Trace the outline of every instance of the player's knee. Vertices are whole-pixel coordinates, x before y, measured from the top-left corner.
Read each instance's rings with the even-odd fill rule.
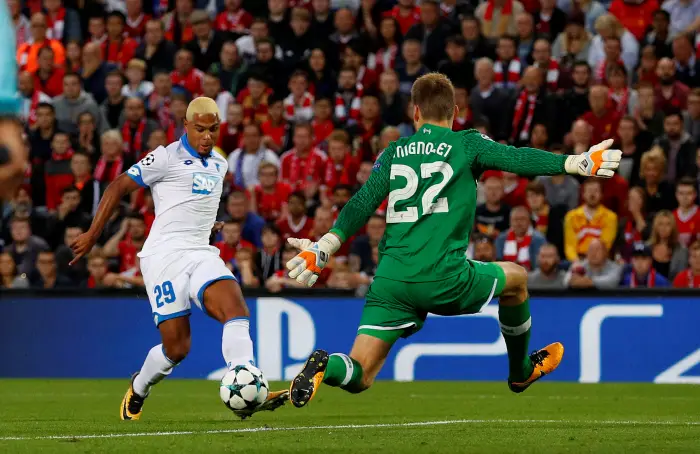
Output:
[[[508,294],[514,294],[527,293],[527,270],[520,265],[510,262],[503,262],[501,264],[506,276],[506,289]]]
[[[172,362],[178,363],[185,359],[188,354],[190,350],[191,344],[191,337],[188,336],[174,340],[164,341],[163,346],[166,355]]]

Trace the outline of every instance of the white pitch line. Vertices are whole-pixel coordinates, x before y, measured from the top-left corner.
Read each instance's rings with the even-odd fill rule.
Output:
[[[700,421],[683,421],[653,420],[649,421],[633,420],[562,420],[528,419],[462,419],[458,420],[429,421],[400,423],[374,424],[327,425],[321,426],[282,427],[275,428],[265,427],[195,431],[173,431],[79,435],[61,435],[30,437],[0,437],[0,441],[58,440],[119,438],[194,435],[271,432],[330,430],[360,429],[393,428],[469,424],[489,424],[493,423],[506,424],[576,424],[606,426],[671,426],[675,425],[682,426],[700,426]]]

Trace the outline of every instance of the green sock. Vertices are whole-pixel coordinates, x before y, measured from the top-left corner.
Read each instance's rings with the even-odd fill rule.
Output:
[[[509,380],[516,382],[521,382],[527,379],[532,374],[533,366],[528,354],[529,350],[529,342],[531,330],[531,320],[528,297],[523,304],[515,306],[499,306],[499,319],[501,330],[505,340],[507,348],[509,361]]]
[[[344,354],[338,353],[330,354],[323,381],[325,384],[343,389],[350,392],[357,392],[361,391],[361,383],[363,372],[361,365],[355,360]]]

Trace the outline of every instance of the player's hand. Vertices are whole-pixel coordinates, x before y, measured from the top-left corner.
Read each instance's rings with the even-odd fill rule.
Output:
[[[296,256],[287,262],[286,266],[289,271],[289,277],[296,280],[299,284],[304,284],[311,288],[314,285],[324,267],[330,259],[331,255],[339,249],[341,244],[339,238],[333,234],[327,233],[317,243],[307,239],[288,238],[289,244],[302,251]]]
[[[79,261],[82,257],[91,251],[96,242],[97,238],[94,238],[90,232],[86,232],[78,236],[70,245],[71,250],[73,251],[74,257],[69,264],[70,267],[75,263]]]
[[[221,231],[224,225],[224,222],[222,221],[216,221],[213,226],[212,229],[212,233],[215,234]]]
[[[619,166],[622,155],[622,151],[610,149],[614,142],[612,139],[608,139],[592,147],[586,152],[579,155],[569,156],[566,161],[565,166],[566,172],[570,174],[577,174],[583,176],[595,176],[605,178],[610,178],[614,176],[614,172]]]

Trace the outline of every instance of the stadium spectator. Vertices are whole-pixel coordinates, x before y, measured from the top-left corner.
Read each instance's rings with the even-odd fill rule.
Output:
[[[662,8],[669,13],[670,17],[671,31],[671,35],[675,36],[688,30],[693,25],[696,18],[700,17],[700,5],[698,2],[690,0],[668,0],[663,3]]]
[[[698,87],[700,84],[700,62],[696,57],[693,44],[693,35],[681,34],[674,38],[672,46],[672,50],[675,66],[676,64],[676,79],[680,82],[690,87]]]
[[[399,93],[399,80],[396,72],[390,69],[381,73],[379,80],[379,88],[380,92],[379,96],[381,119],[384,124],[393,126],[397,126],[401,123],[405,116],[406,108],[408,101],[407,97],[404,93]]]
[[[116,11],[112,11],[107,16],[106,28],[107,30],[107,38],[102,44],[102,54],[105,61],[113,64],[120,68],[125,68],[129,61],[135,56],[138,43],[125,34],[126,19],[123,13]]]
[[[566,288],[565,279],[567,273],[559,268],[560,259],[557,247],[549,243],[545,243],[540,247],[537,259],[537,268],[528,274],[528,287],[534,289],[562,289]]]
[[[51,250],[47,251],[39,251],[36,262],[36,271],[30,279],[31,287],[37,289],[47,289],[71,287],[72,283],[68,278],[58,273],[56,263],[55,254]]]
[[[376,262],[373,258],[373,248],[378,247],[381,240],[384,234],[386,226],[386,222],[385,217],[375,214],[368,220],[366,228],[366,234],[357,236],[352,244],[348,258],[348,263],[351,271],[356,272],[366,271],[373,266],[376,266]]]
[[[195,10],[190,17],[190,21],[193,31],[193,39],[185,44],[184,48],[189,50],[193,54],[194,67],[202,72],[206,72],[214,62],[218,61],[225,38],[219,30],[213,30],[208,14],[202,10]],[[226,3],[232,2],[230,0]]]
[[[580,117],[590,110],[589,97],[589,88],[591,77],[591,70],[587,63],[578,60],[573,66],[571,75],[572,87],[564,91],[557,96],[554,101],[554,105],[556,110],[556,116],[552,120],[555,126],[550,128],[550,133],[553,139],[560,142],[569,131],[573,123]]]
[[[424,61],[426,66],[432,70],[437,69],[439,63],[445,56],[445,44],[452,31],[451,27],[445,20],[441,18],[440,2],[436,0],[422,0],[420,8],[420,22],[412,26],[405,35],[406,39],[414,39],[419,40],[422,44],[422,53],[425,57]]]
[[[122,95],[127,98],[132,97],[139,97],[145,100],[150,96],[154,89],[154,85],[151,81],[146,80],[147,70],[146,61],[135,58],[128,62],[125,73],[127,81],[123,86],[121,92]]]
[[[675,195],[678,203],[678,207],[673,213],[679,233],[679,241],[684,247],[688,247],[700,238],[700,210],[698,206],[695,202],[697,197],[696,181],[689,177],[685,177],[680,179],[676,185]]]
[[[109,184],[113,181],[133,162],[133,158],[126,156],[123,151],[122,135],[116,130],[109,130],[102,134],[101,139],[101,155],[95,166],[94,175],[94,179],[105,185]]]
[[[540,247],[546,243],[545,237],[539,232],[534,229],[531,224],[530,213],[526,207],[521,205],[513,208],[510,212],[510,228],[499,234],[495,241],[497,259],[516,263],[531,271],[537,267],[537,259]]]
[[[290,124],[284,118],[284,110],[283,99],[273,94],[268,99],[268,120],[261,124],[261,128],[264,135],[262,140],[264,145],[278,154],[288,148],[290,129]]]
[[[45,240],[32,234],[29,218],[15,216],[10,221],[10,235],[11,243],[3,250],[11,255],[17,267],[17,274],[30,276],[35,268],[36,259],[40,251],[44,251],[50,249]]]
[[[640,131],[645,132],[653,136],[657,136],[663,134],[663,123],[664,115],[662,111],[656,109],[655,93],[655,89],[653,85],[647,82],[639,84],[637,89],[639,96],[639,107],[638,111],[634,113],[635,118]]]
[[[194,38],[194,34],[192,25],[190,21],[191,16],[194,10],[194,0],[182,0],[175,2],[175,10],[164,15],[162,19],[165,29],[165,38],[170,41],[174,42],[177,46],[181,46],[190,41]]]
[[[251,198],[251,204],[254,209],[253,211],[264,218],[266,222],[273,222],[281,218],[286,211],[287,207],[287,200],[292,191],[291,187],[286,183],[278,181],[279,171],[278,166],[269,162],[262,162],[258,169],[258,178],[259,182],[250,194]]]
[[[335,56],[339,59],[335,63],[335,67],[340,63],[340,59],[345,53],[345,49],[352,40],[360,38],[360,35],[355,26],[355,19],[351,10],[344,7],[336,10],[334,16],[335,32],[328,37],[330,43],[328,56]]]
[[[641,180],[638,185],[644,189],[647,202],[647,209],[650,216],[654,216],[658,212],[665,209],[671,210],[675,208],[675,200],[673,188],[670,182],[663,180],[667,166],[665,154],[661,148],[657,146],[642,155],[640,166],[640,174]]]
[[[517,146],[521,146],[525,145],[529,142],[532,129],[535,124],[547,124],[548,107],[544,89],[543,78],[543,71],[533,65],[527,68],[524,72],[521,82],[522,88],[517,95],[513,110],[514,112],[512,119],[510,142]]]
[[[653,14],[650,30],[644,30],[645,35],[640,41],[640,46],[644,49],[650,45],[654,49],[654,53],[657,58],[672,57],[672,52],[671,47],[672,37],[670,33],[670,17],[667,11],[663,9],[657,9]]]
[[[311,29],[311,14],[308,9],[301,7],[296,7],[291,9],[290,20],[291,33],[287,39],[278,42],[282,52],[282,61],[288,73],[292,70],[301,66],[310,51],[314,47],[315,41]]]
[[[677,274],[673,281],[673,287],[680,288],[700,288],[700,242],[695,241],[690,247],[689,254],[689,267],[683,270]]]
[[[308,69],[310,86],[308,91],[317,98],[333,97],[337,89],[337,79],[335,74],[329,66],[325,50],[321,47],[315,47],[310,52],[308,60]]]
[[[303,284],[299,284],[296,280],[289,277],[289,271],[286,267],[277,271],[265,281],[265,288],[272,293],[278,293],[286,288],[302,288],[306,286]],[[297,250],[292,246],[285,243],[282,253],[282,262],[285,263],[290,260],[297,254]]]
[[[402,44],[402,57],[396,64],[396,71],[399,78],[399,82],[400,86],[399,91],[406,95],[410,95],[411,88],[415,80],[421,76],[428,73],[428,69],[423,63],[421,57],[421,41],[414,39],[405,39]]]
[[[19,74],[18,79],[19,97],[20,107],[19,118],[32,129],[36,121],[36,109],[40,103],[52,103],[51,97],[41,91],[38,86],[35,86],[34,79],[29,72],[24,71]]]
[[[9,252],[0,252],[0,289],[24,289],[29,288],[29,281],[26,274],[21,274],[17,271],[17,267],[12,254]]]
[[[335,111],[334,116],[336,121],[340,124],[344,124],[349,120],[357,120],[360,113],[361,96],[364,88],[357,81],[357,73],[351,68],[345,67],[339,72],[338,81],[338,90],[335,95]]]
[[[620,22],[622,27],[629,31],[637,40],[641,40],[653,21],[654,14],[659,8],[659,3],[655,0],[639,0],[633,1],[617,0],[613,0],[609,7],[609,13],[616,17]]]
[[[365,88],[375,89],[378,81],[378,74],[375,70],[367,68],[367,54],[366,45],[363,41],[356,39],[347,44],[345,49],[345,53],[343,57],[343,66],[352,69],[357,73],[357,82]]]
[[[694,143],[700,144],[700,88],[694,88],[690,93],[688,97],[687,110],[683,112],[684,126],[685,131],[690,135]]]
[[[92,252],[88,255],[87,262],[87,267],[89,274],[86,284],[87,288],[102,288],[109,287],[108,283],[105,279],[108,273],[107,261],[98,248],[94,248]]]
[[[526,199],[531,215],[531,222],[534,228],[546,238],[548,242],[555,245],[559,251],[563,251],[563,222],[567,211],[567,207],[560,205],[556,205],[552,206],[547,202],[545,185],[539,181],[535,181],[529,183],[526,187]]]
[[[501,175],[496,175],[488,176],[482,181],[485,191],[485,202],[477,206],[475,212],[475,230],[479,233],[494,240],[500,233],[505,231],[509,228],[510,212],[510,208],[503,203],[504,191],[503,181]]]
[[[266,78],[262,75],[254,73],[249,74],[245,89],[240,92],[235,101],[243,107],[244,124],[257,123],[263,123],[268,119],[269,111],[269,102],[271,91],[267,85]],[[205,83],[209,78],[218,80],[212,75],[205,78]],[[225,109],[219,108],[223,112],[227,112],[228,104]],[[225,91],[221,93],[229,93]],[[213,99],[217,99],[216,95]]]
[[[333,188],[339,184],[351,185],[355,184],[357,169],[357,159],[351,153],[352,150],[349,136],[346,131],[341,130],[337,130],[332,132],[328,138],[328,160],[326,166],[323,184],[328,188]]]
[[[44,236],[52,250],[64,241],[65,229],[69,226],[79,226],[88,229],[92,217],[80,209],[81,202],[79,190],[73,186],[69,186],[60,191],[60,203],[56,208],[55,213],[49,214],[46,219],[46,224]]]
[[[628,75],[626,69],[620,65],[612,65],[607,68],[606,79],[610,88],[610,98],[614,101],[617,110],[620,114],[625,115],[631,114],[637,110],[638,106],[638,94],[636,90],[628,86]]]
[[[629,262],[635,245],[646,240],[649,236],[651,225],[650,219],[647,214],[646,205],[646,196],[644,190],[639,187],[632,187],[629,191],[626,210],[627,214],[619,218],[615,248],[619,257],[625,262]]]
[[[96,125],[95,120],[90,112],[83,112],[78,117],[78,132],[77,137],[74,137],[73,144],[75,151],[78,152],[87,154],[95,159],[100,155],[100,143],[98,135],[96,131]]]
[[[499,88],[504,88],[510,90],[517,89],[524,67],[523,63],[516,55],[516,42],[514,38],[509,36],[503,36],[498,39],[498,43],[496,49],[496,53],[498,58],[494,63],[494,74],[495,80],[494,85]]]
[[[45,197],[46,205],[49,210],[55,210],[60,201],[62,190],[71,185],[73,178],[70,167],[71,158],[74,152],[72,148],[68,134],[61,132],[57,132],[54,136],[51,143],[52,152],[51,157],[44,165],[46,193]]]
[[[311,3],[313,12],[312,23],[312,33],[316,36],[330,36],[334,31],[334,22],[333,11],[331,11],[331,0],[312,0]],[[374,26],[374,18],[373,9],[366,11],[363,10],[362,18],[369,14],[371,21],[370,26]],[[375,36],[371,31],[370,35]]]
[[[20,45],[18,43],[17,54],[17,60],[19,69],[28,71],[33,74],[38,68],[38,55],[41,48],[48,47],[54,51],[54,64],[59,66],[64,64],[66,57],[66,50],[58,40],[52,39],[47,36],[48,29],[46,16],[40,12],[32,14],[30,23],[31,39]]]
[[[175,56],[175,68],[171,73],[171,82],[174,87],[178,86],[183,88],[193,98],[202,94],[202,86],[204,75],[202,71],[194,67],[193,53],[185,48],[178,50]]]
[[[151,19],[146,22],[144,38],[136,50],[134,56],[146,63],[146,76],[150,81],[159,72],[164,72],[168,73],[174,69],[174,58],[177,48],[175,44],[171,41],[164,39],[165,30],[162,21],[155,19]]]
[[[411,27],[419,23],[421,11],[419,6],[417,6],[415,0],[398,0],[396,5],[389,11],[385,13],[385,17],[393,18],[398,23],[400,34],[405,35]]]
[[[285,119],[293,123],[306,122],[310,121],[313,116],[313,107],[314,97],[308,91],[308,79],[306,73],[300,70],[294,72],[290,77],[288,86],[290,94],[284,99],[285,113]]]
[[[259,282],[265,282],[278,271],[285,268],[284,263],[282,260],[281,237],[280,232],[277,226],[273,224],[267,224],[262,228],[261,241],[261,246],[255,254],[254,259],[255,268],[254,272]]]
[[[250,33],[241,36],[235,40],[235,46],[239,55],[243,63],[251,64],[255,62],[256,58],[256,44],[262,39],[266,39],[270,37],[268,24],[266,20],[262,18],[254,18],[250,26]],[[277,59],[281,59],[283,55],[280,46],[275,46],[274,55]]]
[[[289,194],[286,205],[287,205],[286,215],[282,217],[275,223],[283,242],[286,242],[288,238],[292,237],[299,238],[307,238],[311,236],[314,225],[314,220],[306,215],[307,209],[307,200],[303,192],[299,191]]]
[[[470,105],[472,109],[474,117],[482,117],[487,119],[495,140],[505,139],[507,136],[506,125],[507,121],[504,121],[503,108],[508,102],[509,96],[507,92],[499,88],[494,85],[494,69],[493,62],[485,57],[477,61],[475,65],[475,76],[477,83],[470,95]]]
[[[274,78],[270,75],[277,74],[286,74],[286,71],[281,60],[275,57],[275,51],[274,42],[268,38],[263,38],[258,41],[256,45],[256,60],[249,68],[250,72],[254,72],[267,75],[272,79],[268,81],[275,92],[280,95],[286,94],[288,87],[288,80],[286,77]],[[222,85],[225,86],[222,81]]]
[[[564,222],[564,231],[565,255],[567,260],[574,262],[584,255],[594,240],[601,240],[604,248],[607,252],[611,247],[616,236],[617,226],[617,215],[602,205],[602,185],[599,179],[588,179],[583,184],[582,191],[583,205],[567,213]]]
[[[97,16],[90,17],[88,21],[88,34],[86,42],[91,42],[101,44],[107,40],[107,35],[105,17],[104,15],[95,15]]]
[[[590,88],[589,101],[592,110],[584,114],[581,118],[591,126],[591,140],[592,144],[598,143],[614,135],[617,129],[621,116],[610,104],[608,88],[603,85],[596,85]]]
[[[624,274],[621,283],[622,287],[631,288],[649,288],[666,287],[670,286],[669,280],[657,271],[653,266],[652,254],[650,248],[643,243],[636,243],[632,252],[631,267]]]
[[[58,66],[54,63],[54,51],[49,47],[44,47],[38,51],[38,68],[33,74],[34,84],[38,89],[50,97],[54,97],[63,93],[63,77],[65,73],[65,68]]]
[[[394,69],[403,37],[398,21],[393,16],[384,16],[379,23],[377,43],[377,50],[368,56],[368,67],[375,70],[379,75],[385,71]]]
[[[565,29],[567,22],[567,15],[561,9],[556,6],[556,0],[539,0],[540,7],[538,11],[534,13],[535,31],[537,35],[551,42]]]
[[[572,125],[570,134],[564,138],[569,142],[569,145],[572,152],[577,155],[586,152],[593,143],[591,139],[592,131],[593,129],[591,125],[584,120],[577,120]]]
[[[605,14],[598,17],[595,22],[595,30],[598,34],[593,37],[589,54],[588,62],[591,68],[596,69],[605,58],[605,43],[608,38],[617,38],[621,46],[621,59],[629,74],[637,67],[639,53],[639,45],[637,39],[627,30],[622,26],[616,17],[610,14]]]
[[[145,221],[142,215],[134,213],[130,213],[122,221],[119,231],[105,243],[102,252],[105,257],[109,258],[118,257],[119,271],[123,272],[136,266],[137,253],[140,252],[146,239],[146,226]]]
[[[483,33],[486,38],[497,38],[504,35],[516,35],[515,17],[524,12],[523,4],[516,0],[489,0],[480,4],[475,11],[475,15],[483,25]]]
[[[662,210],[656,214],[653,220],[648,244],[651,250],[654,263],[654,267],[658,273],[670,280],[673,280],[676,274],[686,267],[688,260],[688,250],[680,243],[678,229],[673,214],[667,210]]]
[[[244,127],[243,132],[243,146],[235,150],[228,156],[229,170],[233,177],[234,183],[239,189],[247,189],[259,183],[258,176],[259,168],[263,162],[273,163],[278,169],[280,162],[278,156],[271,150],[266,148],[262,143],[262,135],[260,125],[253,123]]]
[[[225,153],[229,153],[238,148],[242,144],[244,113],[243,107],[239,104],[230,104],[226,113],[225,121],[221,123],[219,139],[217,146],[222,149]]]
[[[328,147],[327,140],[328,136],[334,131],[335,125],[332,119],[333,103],[330,98],[315,98],[314,105],[314,115],[311,124],[313,130],[314,140],[314,146],[326,152]],[[377,108],[377,115],[379,115],[379,108]]]
[[[77,132],[77,119],[80,114],[87,111],[91,113],[96,120],[97,124],[97,129],[101,134],[108,126],[101,112],[92,95],[82,90],[80,78],[77,74],[67,73],[63,79],[63,94],[54,98],[53,103],[55,110],[59,128],[63,131],[73,134]]]
[[[125,159],[131,163],[136,162],[148,149],[148,138],[160,126],[153,120],[146,117],[146,112],[144,102],[141,98],[135,97],[127,99],[124,104],[124,109],[123,122],[120,123],[121,138],[123,142],[124,154]],[[177,140],[179,136],[173,138]]]
[[[467,53],[471,58],[473,62],[480,58],[495,58],[495,51],[490,41],[481,33],[481,23],[476,17],[470,16],[466,16],[461,21],[460,31],[466,43]]]
[[[276,43],[288,38],[291,32],[289,24],[289,10],[288,12],[289,2],[286,0],[268,0],[267,9],[269,14],[267,18],[271,37]]]
[[[558,60],[562,69],[570,73],[577,61],[586,62],[588,58],[592,36],[585,28],[584,19],[583,15],[577,15],[570,18],[563,31],[556,36],[552,46],[552,57]]]
[[[656,51],[653,45],[648,45],[643,47],[640,59],[640,64],[633,76],[633,83],[639,84],[642,83],[649,83],[653,85],[658,85],[659,79],[657,73],[658,58],[656,54]]]
[[[142,40],[146,30],[146,24],[152,18],[151,14],[145,14],[143,10],[143,2],[138,0],[125,0],[125,15],[126,21],[125,32],[128,37],[134,40],[139,44]]]
[[[668,182],[673,183],[683,176],[690,176],[694,177],[697,173],[697,169],[695,165],[695,152],[697,145],[683,128],[683,119],[680,110],[668,111],[664,121],[664,134],[656,139],[655,143],[665,154],[668,164],[666,170],[665,177]]]
[[[21,1],[17,0],[8,0],[7,3],[8,8],[15,30],[15,42],[18,47],[31,40],[31,33],[30,31],[31,27],[29,19],[23,14]]]
[[[494,243],[492,239],[486,236],[475,234],[471,242],[473,251],[473,259],[484,262],[494,262],[496,259],[496,251]]]
[[[241,222],[230,220],[225,222],[221,231],[222,240],[213,245],[219,249],[220,256],[230,270],[234,267],[231,262],[236,258],[237,251],[241,248],[247,248],[255,251],[255,246],[249,242],[241,239],[241,233],[242,229]]]
[[[677,79],[677,72],[675,63],[669,58],[661,58],[657,65],[657,75],[659,79],[659,84],[656,88],[656,93],[655,108],[660,111],[667,113],[678,109],[685,110],[687,106],[687,98],[689,94],[689,87]]]
[[[83,228],[79,226],[68,226],[65,230],[62,242],[55,250],[55,257],[58,274],[67,277],[71,282],[71,287],[76,287],[82,284],[88,278],[87,266],[87,262],[85,258],[81,258],[71,265],[69,265],[74,257],[70,245],[78,236],[84,232]]]
[[[92,95],[95,100],[98,104],[102,103],[106,98],[107,94],[105,85],[107,76],[118,68],[114,63],[103,61],[102,51],[97,43],[87,43],[83,49],[82,58],[82,67],[79,72],[83,83],[84,90]],[[121,78],[119,87],[121,90]]]
[[[577,288],[586,288],[611,289],[618,286],[622,273],[622,266],[608,258],[608,250],[603,242],[599,238],[594,238],[589,243],[585,260],[572,264],[565,278],[565,283],[568,287]]]
[[[646,141],[648,135],[639,133],[636,120],[631,116],[623,116],[618,125],[617,134],[618,140],[615,146],[622,151],[622,159],[620,164],[619,173],[623,178],[633,184],[637,182],[639,173],[639,166],[643,150],[648,149],[650,144]]]
[[[106,76],[104,86],[106,97],[99,107],[109,129],[118,128],[123,121],[123,114],[125,105],[126,97],[123,93],[123,79],[121,75],[118,71],[114,71]]]
[[[216,16],[215,25],[216,30],[224,32],[229,32],[239,34],[247,33],[253,22],[253,16],[242,7],[242,0],[227,0],[223,2],[225,9]],[[192,25],[195,26],[195,35],[197,22],[191,18]],[[201,9],[200,12],[205,13]]]
[[[303,188],[316,185],[323,180],[324,175],[327,163],[327,158],[325,154],[312,146],[313,132],[311,125],[307,123],[296,124],[294,129],[293,138],[294,147],[282,155],[280,160],[281,172],[280,171],[281,180],[288,183],[295,189],[303,189]]]
[[[515,23],[517,31],[515,35],[504,35],[507,36],[515,36],[517,39],[517,48],[516,55],[521,62],[530,62],[534,43],[537,37],[535,32],[534,17],[528,12],[524,12],[515,16]]]
[[[228,196],[224,220],[230,219],[236,221],[241,222],[243,227],[241,237],[245,240],[253,244],[257,248],[262,247],[261,238],[262,229],[265,224],[263,218],[249,210],[248,205],[249,203],[244,192],[237,190],[233,190]]]

